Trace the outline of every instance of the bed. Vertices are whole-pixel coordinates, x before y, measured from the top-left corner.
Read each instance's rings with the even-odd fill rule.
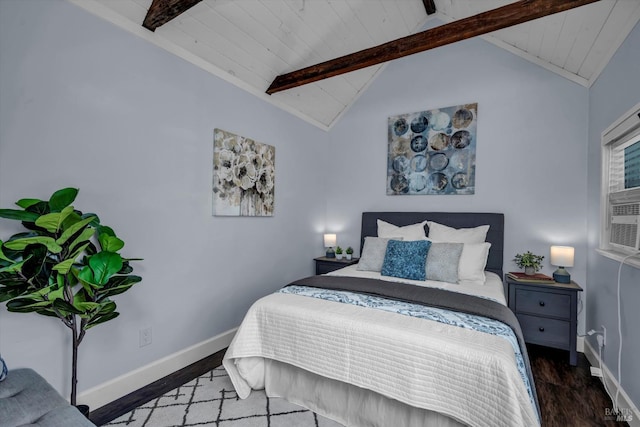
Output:
[[[362,216],[361,249],[360,263],[328,274],[300,279],[259,300],[250,308],[222,361],[240,398],[246,398],[253,389],[264,389],[269,397],[281,397],[348,426],[527,426],[540,425],[540,419],[535,388],[519,325],[506,305],[502,281],[503,265],[504,215],[495,213],[364,212]]]

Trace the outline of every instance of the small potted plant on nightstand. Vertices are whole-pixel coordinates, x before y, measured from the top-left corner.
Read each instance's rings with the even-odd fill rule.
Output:
[[[516,254],[514,261],[518,266],[520,268],[524,268],[525,274],[530,275],[534,275],[541,267],[541,263],[545,256],[536,255],[529,251],[528,251],[523,254]]]
[[[346,259],[351,261],[353,253],[353,248],[349,246],[346,250],[345,252],[346,254]]]
[[[343,249],[339,246],[337,246],[335,250],[336,259],[342,259],[343,257]]]

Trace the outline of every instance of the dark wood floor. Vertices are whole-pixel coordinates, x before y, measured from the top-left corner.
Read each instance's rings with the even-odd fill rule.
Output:
[[[539,346],[529,345],[528,350],[538,396],[542,417],[542,427],[551,427],[629,426],[623,422],[617,422],[607,415],[606,410],[613,407],[611,400],[607,394],[600,379],[590,375],[590,365],[583,353],[578,353],[578,363],[576,367],[570,366],[568,352]]]
[[[578,364],[575,368],[568,364],[568,352],[537,346],[529,346],[528,350],[542,414],[542,427],[553,427],[628,426],[628,424],[616,422],[606,415],[606,409],[612,408],[612,404],[600,380],[590,375],[590,366],[584,354],[578,352]],[[152,384],[91,413],[91,419],[96,425],[100,426],[161,395],[221,365],[225,349],[217,353],[191,365]]]

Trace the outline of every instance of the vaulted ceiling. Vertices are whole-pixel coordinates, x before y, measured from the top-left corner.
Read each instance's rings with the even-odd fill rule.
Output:
[[[142,25],[154,0],[69,0],[89,11],[152,42],[215,75],[323,129],[329,129],[369,85],[385,66],[385,62],[267,95],[266,91],[277,77],[421,32],[427,27],[440,26],[468,18],[475,24],[485,25],[489,20],[469,18],[516,2],[504,0],[161,0],[170,3],[192,2],[192,7],[151,31]],[[481,35],[483,39],[586,87],[593,83],[617,49],[640,19],[640,0],[601,0],[592,3]],[[576,3],[576,0],[545,0],[548,4]],[[428,32],[425,39],[432,40],[435,36]],[[444,26],[440,34],[449,31]]]

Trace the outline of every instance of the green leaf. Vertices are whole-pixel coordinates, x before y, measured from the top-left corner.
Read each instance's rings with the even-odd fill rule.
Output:
[[[123,248],[125,244],[122,240],[117,237],[109,235],[105,233],[99,234],[99,242],[101,247],[103,251],[116,252]]]
[[[3,218],[22,221],[33,222],[40,216],[39,214],[27,211],[22,210],[6,209],[0,209],[0,217]]]
[[[55,299],[53,302],[53,307],[55,308],[62,313],[66,315],[67,314],[83,314],[84,312],[80,310],[63,299]]]
[[[55,254],[59,253],[62,249],[56,242],[53,238],[44,236],[37,236],[33,237],[29,237],[12,240],[5,242],[4,245],[7,248],[15,250],[24,250],[28,245],[35,244],[41,244],[47,247],[47,248],[51,253]]]
[[[22,255],[25,257],[25,263],[22,269],[23,275],[28,279],[38,276],[45,266],[48,252],[46,246],[39,244],[33,244],[26,247]]]
[[[92,302],[79,302],[81,301],[75,302],[74,300],[74,306],[78,309],[84,313],[88,313],[98,309],[100,307],[100,303]]]
[[[93,271],[90,266],[85,266],[85,267],[81,269],[77,275],[78,279],[80,280],[83,285],[86,284],[93,286],[98,286],[98,284],[96,283]]]
[[[113,301],[108,300],[108,301],[103,302],[99,305],[101,306],[99,312],[100,315],[105,315],[111,313],[115,311],[117,307],[116,303]]]
[[[102,300],[102,299],[120,294],[126,291],[130,288],[136,283],[140,282],[143,279],[139,276],[132,275],[128,276],[115,276],[110,279],[108,283],[104,287],[99,289],[99,299]]]
[[[47,201],[41,201],[31,205],[27,208],[24,210],[40,215],[42,215],[50,213],[51,211],[49,204]]]
[[[66,241],[81,230],[86,227],[92,222],[95,217],[88,217],[77,222],[73,224],[66,228],[60,237],[56,241],[59,245],[63,245]],[[93,229],[87,229],[92,231],[89,236],[82,240],[87,240],[94,234],[95,230]],[[78,244],[75,241],[74,244]]]
[[[54,192],[49,201],[49,206],[52,212],[59,212],[73,203],[77,195],[79,190],[75,188],[65,188]]]
[[[89,265],[93,271],[95,282],[100,285],[103,285],[107,283],[110,277],[117,273],[122,267],[123,261],[121,255],[111,252],[103,251],[94,255],[89,258]]]
[[[62,298],[63,289],[54,285],[35,290],[22,296],[23,298],[30,299],[37,302],[45,301],[49,303],[56,298]],[[50,301],[46,301],[45,297],[46,295],[49,300]]]
[[[15,204],[25,209],[37,203],[38,203],[43,201],[39,199],[23,198],[25,199],[21,199]]]
[[[88,322],[85,328],[85,329],[89,329],[102,323],[106,322],[115,318],[119,316],[119,312],[114,312],[104,315],[100,315]]]
[[[62,274],[67,274],[73,265],[74,261],[75,263],[75,258],[70,258],[57,264],[53,267],[53,270],[57,271]]]
[[[94,245],[90,241],[91,237],[95,234],[95,230],[92,228],[88,228],[84,229],[69,246],[70,250],[76,251],[77,247],[82,246],[86,248],[89,255],[96,253]],[[88,249],[92,248],[92,250]],[[86,245],[89,244],[89,246]]]
[[[110,227],[102,225],[101,225],[97,227],[99,235],[100,234],[107,234],[107,235],[115,237],[116,235],[113,229]]]
[[[29,259],[1,268],[0,269],[0,273],[9,273],[20,272],[24,263]]]
[[[133,267],[131,267],[128,261],[129,260],[123,259],[123,266],[121,269],[117,274],[119,274],[123,275],[131,273],[133,271]]]
[[[69,215],[73,213],[73,206],[67,206],[59,212],[55,212],[43,215],[38,218],[35,222],[36,225],[43,228],[52,233],[55,233],[59,231],[64,221]]]
[[[105,288],[113,288],[128,285],[132,285],[136,283],[141,282],[142,278],[140,276],[132,275],[127,276],[115,276],[110,278]]]
[[[3,243],[1,239],[0,241],[0,260],[2,260],[7,261],[12,263],[15,262],[15,261],[7,257],[2,250],[2,247]]]
[[[73,253],[68,257],[71,258],[75,261],[82,252],[89,246],[90,242],[86,242],[82,245],[77,247],[75,247]]]
[[[17,274],[13,272],[0,272],[0,286],[19,286],[24,284],[28,284],[24,278]]]
[[[28,291],[28,284],[22,284],[22,286],[0,287],[0,302],[4,302],[15,298],[20,296]]]
[[[37,311],[50,305],[51,303],[48,301],[34,301],[33,299],[20,297],[9,301],[6,304],[8,311],[15,312],[19,312],[24,313]]]

